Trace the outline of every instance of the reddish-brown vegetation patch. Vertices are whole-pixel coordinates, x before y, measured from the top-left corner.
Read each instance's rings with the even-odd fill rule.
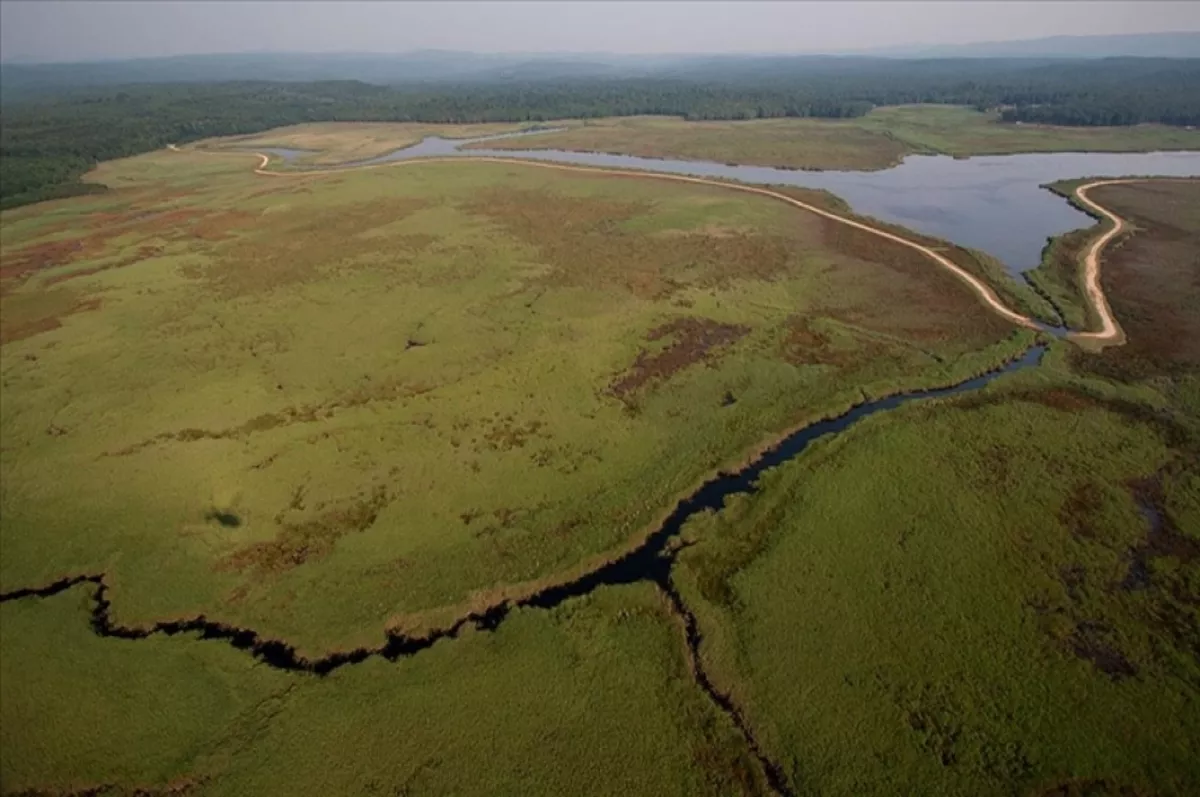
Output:
[[[1099,670],[1114,681],[1136,676],[1140,670],[1116,646],[1110,638],[1112,630],[1104,624],[1090,621],[1084,621],[1077,624],[1074,630],[1067,640],[1068,648],[1074,655],[1091,663]]]
[[[1078,485],[1072,490],[1058,512],[1059,521],[1076,536],[1090,539],[1096,537],[1094,526],[1096,515],[1102,510],[1104,501],[1103,489],[1099,484],[1089,481]]]
[[[362,236],[366,232],[396,222],[428,205],[423,199],[395,198],[356,203],[325,214],[292,214],[267,217],[258,222],[272,225],[271,235],[233,240],[219,249],[214,263],[184,272],[203,281],[218,294],[228,298],[264,293],[283,287],[311,282],[340,267],[358,267],[363,263],[404,261],[429,246],[433,239],[422,234],[396,235],[383,238]]]
[[[1037,797],[1149,797],[1150,793],[1130,785],[1122,784],[1106,779],[1092,778],[1085,778],[1066,781],[1049,786],[1037,792]]]
[[[1152,182],[1100,187],[1089,193],[1092,198],[1133,223],[1137,230],[1103,255],[1101,278],[1115,316],[1127,334],[1127,345],[1107,348],[1100,354],[1074,353],[1074,365],[1114,380],[1133,381],[1160,375],[1171,375],[1200,367],[1200,240],[1200,181],[1182,182]]]
[[[647,334],[647,341],[671,340],[664,349],[653,354],[642,349],[630,369],[610,383],[610,392],[622,400],[651,382],[664,381],[680,371],[696,363],[711,360],[718,351],[732,344],[747,334],[751,329],[743,325],[722,324],[709,319],[686,317],[658,326]]]
[[[823,245],[850,261],[839,264],[838,269],[854,269],[869,274],[871,280],[855,287],[855,295],[862,298],[835,313],[836,318],[868,330],[899,337],[918,343],[960,342],[966,345],[974,345],[998,339],[1012,332],[1010,323],[981,307],[978,298],[968,287],[944,268],[916,250],[854,227],[822,218],[821,225]],[[906,238],[933,246],[941,246],[936,242],[902,231]],[[955,262],[969,255],[951,248],[944,253]],[[880,312],[880,304],[888,304],[887,312]]]
[[[95,213],[77,220],[76,227],[93,231],[81,236],[29,245],[5,254],[0,265],[0,293],[9,293],[32,275],[47,270],[104,257],[114,239],[124,236],[132,236],[147,240],[179,240],[198,239],[208,241],[224,240],[238,230],[248,228],[257,223],[257,214],[235,211],[217,211],[188,207],[163,212],[135,209],[118,213]],[[159,244],[142,242],[136,253],[116,261],[53,277],[49,284],[55,283],[137,263],[160,252]]]
[[[544,424],[539,420],[531,420],[524,423],[517,423],[514,416],[510,414],[497,420],[483,436],[483,440],[489,449],[500,451],[507,451],[516,448],[523,448],[529,440],[537,434]]]
[[[62,318],[78,313],[99,309],[103,301],[99,298],[92,298],[78,301],[57,312],[21,319],[14,319],[13,314],[3,314],[0,318],[0,346],[13,341],[24,339],[62,327]]]
[[[788,362],[798,365],[820,364],[828,362],[830,338],[823,333],[813,330],[811,318],[791,315],[785,323],[786,334],[781,346],[781,356]]]
[[[162,247],[146,244],[139,247],[135,254],[114,262],[74,271],[49,277],[42,283],[44,287],[50,287],[74,279],[94,275],[106,271],[125,267],[162,254]]]
[[[840,346],[828,335],[813,329],[812,318],[792,316],[785,323],[785,335],[780,345],[780,355],[783,360],[794,365],[820,365],[843,369],[865,364],[884,356],[892,346],[869,335],[855,335],[852,344]]]
[[[433,387],[423,383],[408,384],[389,380],[363,386],[327,402],[285,408],[277,412],[260,414],[237,426],[214,430],[194,428],[185,428],[179,431],[162,433],[109,454],[113,456],[129,455],[155,444],[168,441],[189,442],[208,440],[238,439],[249,435],[296,424],[317,422],[333,417],[338,411],[361,407],[374,402],[383,402],[406,398],[429,392]]]
[[[380,512],[386,507],[390,500],[384,487],[376,486],[342,506],[327,510],[312,519],[298,522],[284,522],[275,539],[249,545],[224,558],[219,564],[219,568],[250,573],[260,576],[283,572],[328,555],[342,536],[364,531],[374,524]]]
[[[84,240],[73,239],[35,244],[4,255],[3,261],[0,265],[0,291],[9,290],[16,283],[21,281],[36,272],[68,264],[78,258],[84,250]]]
[[[618,286],[643,299],[666,299],[684,284],[678,279],[686,273],[703,286],[721,286],[735,279],[772,279],[788,269],[794,246],[785,236],[724,229],[711,235],[699,229],[682,235],[653,235],[623,230],[619,225],[650,210],[645,204],[569,197],[543,192],[495,188],[486,192],[467,207],[470,212],[498,222],[524,243],[536,249],[542,261],[553,268],[552,273],[535,281],[545,284],[610,289]]]

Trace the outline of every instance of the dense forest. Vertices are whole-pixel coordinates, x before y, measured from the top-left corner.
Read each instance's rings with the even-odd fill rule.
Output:
[[[951,59],[900,61],[750,57],[738,59],[697,59],[680,75],[637,78],[560,78],[552,72],[520,79],[470,83],[418,83],[375,85],[357,81],[178,83],[66,88],[40,93],[24,93],[0,106],[0,208],[99,189],[77,179],[96,162],[214,136],[253,133],[283,125],[316,121],[406,121],[439,122],[527,121],[646,114],[677,115],[692,119],[746,119],[772,117],[855,117],[881,104],[942,103],[1002,110],[1002,119],[1071,125],[1200,124],[1200,59],[1154,59],[1120,58],[1086,61],[999,59]]]

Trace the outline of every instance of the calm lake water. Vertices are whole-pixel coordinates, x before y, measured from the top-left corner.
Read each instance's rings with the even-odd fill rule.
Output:
[[[948,156],[908,156],[899,166],[879,171],[832,171],[812,172],[763,167],[554,150],[517,150],[461,149],[465,144],[549,131],[544,130],[465,140],[428,138],[416,145],[365,161],[361,165],[435,156],[482,156],[505,157],[721,178],[756,184],[778,184],[828,190],[847,201],[856,212],[992,254],[1016,274],[1037,266],[1048,238],[1091,224],[1092,219],[1041,185],[1070,178],[1137,176],[1200,176],[1200,152],[1026,154],[955,159]],[[292,160],[285,150],[266,150]]]

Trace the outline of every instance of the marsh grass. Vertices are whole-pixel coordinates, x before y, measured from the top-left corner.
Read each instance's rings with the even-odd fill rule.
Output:
[[[204,614],[290,641],[307,654],[378,643],[385,627],[420,628],[455,617],[468,606],[557,577],[635,543],[679,495],[782,432],[874,394],[949,381],[1021,345],[953,278],[900,252],[843,241],[820,220],[766,199],[645,179],[565,174],[513,164],[435,164],[284,180],[254,177],[244,156],[164,152],[103,165],[94,177],[116,187],[103,203],[89,197],[45,206],[56,222],[37,224],[40,209],[4,214],[6,254],[25,264],[53,241],[57,259],[21,271],[4,294],[5,316],[34,331],[5,342],[3,583],[6,588],[50,581],[65,573],[103,571],[110,575],[115,616],[130,626]],[[96,308],[67,316],[63,310],[91,300]]]
[[[565,132],[540,134],[529,139],[503,140],[467,146],[496,149],[559,149],[812,170],[873,170],[889,168],[909,154],[944,154],[956,156],[1073,151],[1121,152],[1200,149],[1200,132],[1155,125],[1109,128],[1086,128],[1001,124],[996,115],[961,107],[934,105],[907,105],[878,108],[859,118],[843,120],[803,119],[768,119],[745,121],[689,121],[672,117],[634,117],[568,121]]]
[[[254,178],[248,156],[158,152],[101,166],[93,176],[113,192],[4,213],[5,306],[20,321],[0,357],[0,583],[5,591],[80,573],[104,573],[111,622],[129,627],[200,615],[285,641],[307,656],[381,643],[386,628],[420,634],[501,598],[572,578],[631,547],[714,470],[734,467],[787,431],[880,395],[952,383],[994,367],[1030,345],[944,271],[767,199],[650,180],[560,173],[513,164],[446,163],[294,179]],[[704,659],[719,688],[734,695],[770,756],[785,763],[794,784],[860,793],[889,782],[996,787],[1098,760],[1109,748],[1088,746],[1084,721],[1054,759],[1041,751],[1059,713],[1020,738],[1005,715],[1041,697],[1022,651],[1066,694],[1092,685],[1133,691],[1112,704],[1128,722],[1100,728],[1114,737],[1153,713],[1186,729],[1187,657],[1160,654],[1185,617],[1171,591],[1194,583],[1148,540],[1120,480],[1165,468],[1156,486],[1141,487],[1182,528],[1200,509],[1189,468],[1172,465],[1176,442],[1151,421],[1108,405],[1152,400],[1154,387],[1088,378],[1079,406],[1002,400],[957,408],[919,406],[871,420],[764,478],[763,490],[691,525],[676,580],[702,625]],[[0,605],[0,766],[6,790],[185,787],[204,794],[563,793],[591,783],[596,793],[761,793],[760,775],[735,727],[693,684],[679,621],[653,586],[604,588],[550,611],[516,609],[494,632],[467,632],[394,664],[376,657],[321,678],[276,672],[220,641],[157,635],[134,641],[98,637],[88,627],[89,585]],[[1183,742],[1166,732],[1110,759],[1115,774],[1171,785]],[[1103,590],[1139,545],[1155,589],[1112,600]],[[1135,620],[1157,611],[1174,623],[1144,632]],[[1081,564],[1086,575],[1056,582],[1058,561]],[[1169,694],[1138,687],[1147,674],[1172,680]],[[1039,373],[1010,381],[1033,390],[1050,378]],[[1090,455],[1102,463],[1092,476],[1073,470]],[[1049,361],[1064,374],[1069,356],[1056,346]],[[946,755],[965,764],[939,782]],[[995,687],[962,687],[982,671]],[[1078,513],[1093,537],[1070,535]],[[1125,766],[1140,754],[1157,775]]]
[[[996,381],[985,390],[872,417],[763,477],[759,490],[689,524],[675,577],[705,636],[702,654],[715,682],[740,700],[763,745],[789,768],[789,776],[822,794],[960,793],[985,794],[1140,793],[1189,795],[1200,781],[1197,716],[1193,709],[1200,685],[1200,648],[1196,616],[1200,529],[1200,404],[1185,308],[1194,305],[1189,265],[1198,223],[1193,183],[1108,186],[1097,200],[1135,219],[1138,229],[1108,261],[1106,286],[1129,337],[1129,345],[1094,354],[1055,342],[1040,368]]]
[[[210,795],[361,794],[427,791],[484,794],[561,794],[591,783],[599,795],[652,789],[657,795],[756,793],[757,776],[733,727],[694,688],[683,657],[679,628],[659,594],[647,585],[603,590],[551,613],[520,611],[493,633],[473,633],[407,661],[372,661],[323,679],[271,670],[223,644],[182,637],[127,642],[96,637],[86,626],[86,589],[78,587],[51,598],[0,605],[0,638],[4,647],[0,684],[0,764],[6,793],[55,793],[98,788],[116,794],[178,790]]]

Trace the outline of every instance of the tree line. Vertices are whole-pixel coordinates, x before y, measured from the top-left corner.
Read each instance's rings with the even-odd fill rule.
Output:
[[[1001,111],[1002,121],[1071,125],[1200,124],[1200,60],[1126,59],[1021,66],[1008,61],[963,60],[901,61],[886,65],[826,65],[801,71],[793,64],[785,68],[766,60],[672,77],[616,80],[594,79],[532,81],[509,83],[380,86],[353,81],[144,84],[71,90],[0,105],[0,208],[97,190],[78,179],[97,162],[215,136],[250,134],[289,124],[329,121],[380,121],[449,123],[545,121],[557,119],[656,114],[700,120],[788,117],[847,118],[861,116],[875,106],[914,103],[958,104]]]

